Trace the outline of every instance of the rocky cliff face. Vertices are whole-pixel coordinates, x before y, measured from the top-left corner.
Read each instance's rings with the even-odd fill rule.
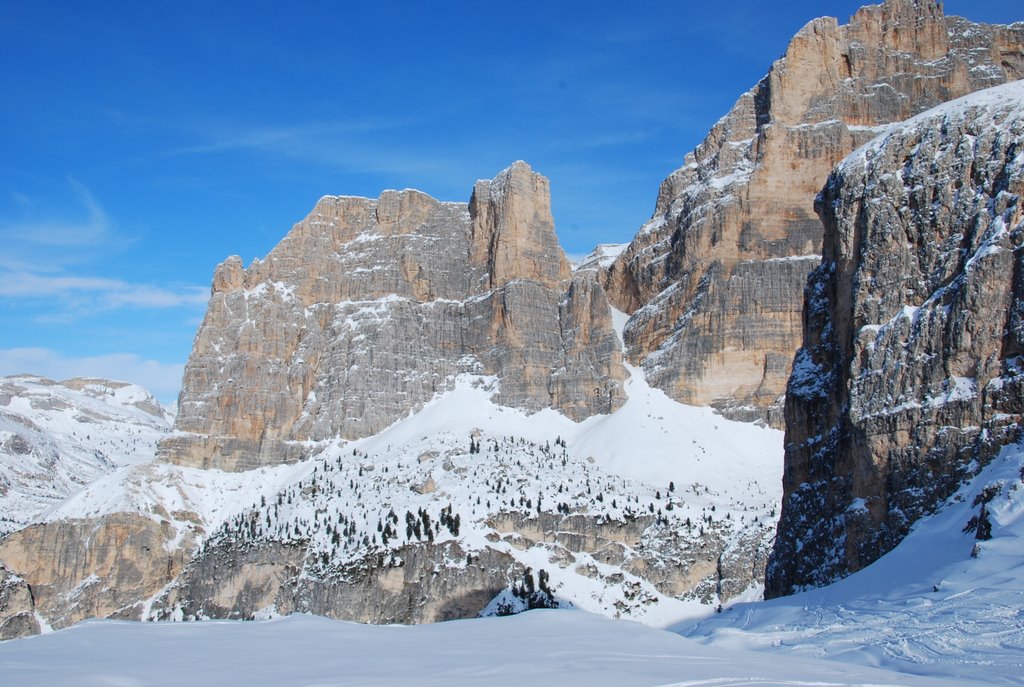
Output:
[[[707,137],[661,185],[654,214],[606,274],[605,285],[615,306],[633,315],[624,333],[629,360],[644,367],[650,381],[681,402],[713,406],[738,419],[764,418],[779,425],[782,398],[794,351],[800,346],[802,291],[808,272],[819,262],[822,243],[821,225],[813,213],[813,200],[833,165],[884,128],[952,98],[1024,76],[1024,23],[1009,27],[982,25],[942,14],[941,6],[925,0],[891,0],[860,9],[844,27],[831,18],[816,19],[803,28],[761,82],[741,97]]]
[[[31,591],[26,581],[0,564],[0,608],[2,612],[0,619],[0,640],[8,639],[37,634],[41,629],[35,611],[34,602]]]
[[[171,524],[137,513],[113,513],[99,518],[62,520],[31,525],[0,540],[0,560],[11,570],[25,572],[23,581],[30,590],[33,612],[44,618],[52,628],[61,628],[93,617],[139,618],[144,602],[175,578],[190,555],[194,543],[177,539]],[[19,606],[4,605],[0,598],[0,617],[5,625],[20,615]]]
[[[161,456],[172,463],[237,470],[296,460],[303,454],[300,442],[373,435],[449,388],[459,373],[494,375],[501,381],[499,402],[533,411],[551,406],[576,419],[615,409],[624,399],[620,386],[625,374],[604,291],[592,278],[574,278],[556,238],[550,213],[548,181],[519,161],[490,181],[477,182],[469,204],[442,203],[416,191],[386,192],[378,199],[327,197],[264,259],[244,270],[237,256],[217,267],[209,306],[185,373],[175,436],[164,442]]]
[[[847,158],[830,177],[816,205],[825,227],[824,256],[806,286],[804,345],[797,354],[785,401],[787,429],[783,511],[768,577],[768,595],[781,595],[808,586],[824,584],[867,565],[897,544],[916,519],[954,491],[964,477],[1017,434],[1024,410],[1024,264],[1021,250],[1024,232],[1024,82],[1018,81],[955,101],[906,122]]]

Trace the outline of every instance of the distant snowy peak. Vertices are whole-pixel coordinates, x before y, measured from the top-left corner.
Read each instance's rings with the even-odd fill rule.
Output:
[[[595,247],[592,252],[580,260],[574,267],[575,271],[607,269],[630,244],[620,243],[618,244],[600,244]]]
[[[0,378],[0,394],[9,394],[15,389],[19,395],[29,399],[36,397],[64,397],[70,402],[82,402],[82,397],[99,399],[104,406],[120,406],[126,408],[133,407],[147,414],[166,422],[173,420],[167,408],[160,404],[150,392],[142,386],[129,382],[90,377],[76,377],[61,381],[56,381],[40,376],[28,374],[20,374]],[[0,400],[5,406],[8,402],[4,396],[0,396]]]
[[[32,375],[19,375],[0,378],[0,535],[16,529],[89,483],[123,466],[148,462],[154,458],[156,442],[169,431],[173,416],[147,390],[137,385],[97,378],[76,378],[60,382]]]

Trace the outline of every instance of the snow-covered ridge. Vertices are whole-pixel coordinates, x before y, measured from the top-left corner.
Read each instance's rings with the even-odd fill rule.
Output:
[[[599,244],[587,255],[580,260],[574,267],[574,271],[579,271],[591,269],[603,269],[608,268],[628,246],[627,242],[619,244]]]
[[[944,103],[897,124],[887,126],[884,132],[854,151],[841,162],[837,169],[841,173],[850,167],[866,165],[887,143],[891,138],[905,135],[915,129],[943,130],[942,122],[956,120],[976,121],[980,125],[1020,135],[1024,132],[1024,80],[1018,80],[969,94],[960,98]]]
[[[120,468],[150,462],[155,457],[156,442],[169,431],[173,415],[139,385],[88,378],[78,378],[57,382],[29,374],[0,378],[0,535],[16,529],[57,504],[86,485]]]

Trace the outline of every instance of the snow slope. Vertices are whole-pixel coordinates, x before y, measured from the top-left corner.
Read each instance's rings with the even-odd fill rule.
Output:
[[[91,621],[59,632],[0,643],[0,674],[6,684],[40,687],[134,685],[150,687],[236,685],[252,687],[326,686],[513,687],[536,685],[565,687],[738,686],[932,686],[980,684],[908,677],[875,668],[802,658],[779,659],[771,655],[704,646],[669,633],[626,621],[615,621],[577,611],[532,611],[522,615],[415,626],[368,626],[297,615],[275,620],[249,622],[227,621],[176,624]]]
[[[826,658],[863,665],[876,665],[906,673],[978,681],[990,685],[1024,685],[1024,445],[1005,447],[1001,454],[933,515],[920,520],[902,543],[871,566],[828,587],[761,603],[739,604],[704,622],[678,628],[685,636],[715,647],[761,651],[778,656]],[[986,497],[992,539],[978,542],[975,532],[963,529],[979,513]]]
[[[108,380],[76,378],[59,383],[35,376],[21,375],[0,378],[0,535],[18,528],[91,482],[124,466],[142,464],[153,460],[157,441],[169,431],[173,417],[141,386]]]
[[[236,474],[156,464],[124,470],[96,482],[44,516],[46,520],[87,517],[117,512],[137,512],[156,519],[169,518],[182,538],[195,527],[194,513],[209,540],[301,542],[313,555],[308,575],[326,574],[375,552],[393,551],[429,536],[408,531],[405,515],[425,512],[436,528],[429,540],[457,539],[468,552],[487,547],[507,553],[526,567],[551,573],[551,587],[561,601],[591,612],[628,617],[659,627],[702,614],[719,602],[713,580],[684,601],[661,594],[651,583],[623,570],[622,563],[638,557],[669,568],[681,566],[675,555],[699,550],[706,530],[728,541],[744,541],[766,553],[771,545],[775,510],[781,497],[781,432],[725,420],[706,409],[682,406],[644,383],[641,372],[634,369],[626,387],[630,398],[617,412],[576,423],[549,409],[531,415],[493,403],[496,380],[467,375],[458,379],[454,389],[376,436],[352,442],[331,441],[315,446],[316,456],[308,461]],[[508,533],[507,523],[541,514],[584,514],[599,522],[658,521],[645,535],[642,551],[625,546],[601,558],[580,552],[570,555],[556,541],[529,542]],[[461,520],[456,530],[438,524],[456,516]],[[744,598],[759,597],[761,587],[754,585]],[[386,542],[381,527],[391,521]]]

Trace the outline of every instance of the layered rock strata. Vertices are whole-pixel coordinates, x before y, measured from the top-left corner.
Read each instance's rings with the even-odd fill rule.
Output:
[[[244,270],[240,258],[232,257],[217,268],[209,305],[186,369],[174,436],[162,443],[161,458],[178,464],[236,470],[296,460],[303,455],[302,441],[371,436],[447,389],[460,372],[498,377],[501,403],[533,411],[552,407],[577,420],[616,409],[623,401],[622,383],[625,373],[604,290],[589,274],[574,278],[553,230],[547,180],[519,161],[490,181],[477,182],[469,204],[439,202],[417,191],[387,191],[378,199],[325,196],[267,257]]]
[[[767,581],[769,597],[828,582],[865,566],[896,545],[916,520],[948,496],[1001,446],[1017,436],[1024,411],[1024,253],[1024,80],[951,102],[896,128],[847,158],[829,178],[816,204],[825,228],[824,256],[807,283],[803,346],[797,355],[787,391],[784,505]]]
[[[138,513],[115,513],[99,518],[61,520],[31,525],[0,540],[0,561],[12,571],[17,571],[30,591],[33,612],[46,619],[50,627],[61,628],[93,617],[140,618],[145,601],[174,579],[191,556],[194,545],[191,539],[178,537],[169,522],[157,520]],[[6,625],[21,614],[20,606],[10,606],[0,599],[0,617]]]
[[[957,17],[945,17],[939,4],[922,0],[888,0],[882,4],[864,7],[843,27],[833,18],[819,18],[804,26],[762,81],[740,98],[703,141],[661,185],[654,214],[605,275],[605,285],[615,306],[632,315],[624,333],[629,360],[643,366],[650,382],[683,403],[716,406],[729,417],[781,424],[781,401],[794,353],[801,343],[802,288],[809,272],[820,260],[822,236],[812,201],[831,169],[845,156],[888,126],[945,101],[1024,76],[1024,23],[1007,27],[976,24]]]

